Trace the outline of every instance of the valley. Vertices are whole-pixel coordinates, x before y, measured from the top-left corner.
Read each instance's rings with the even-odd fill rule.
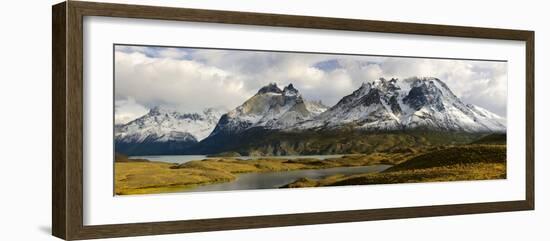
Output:
[[[278,158],[268,158],[240,159],[236,157],[219,157],[186,162],[182,164],[141,160],[132,161],[119,154],[115,163],[115,191],[117,195],[162,193],[169,192],[234,190],[266,188],[290,188],[353,185],[408,183],[443,181],[506,179],[506,146],[502,144],[466,144],[462,145],[437,146],[426,148],[416,148],[396,149],[392,151],[345,155],[338,157],[322,159],[314,158],[298,158],[294,159]],[[317,173],[294,173],[300,170],[328,170]],[[272,179],[274,175],[283,177],[278,179],[279,183],[272,181],[262,187],[263,183]],[[253,178],[245,176],[242,182],[241,175],[259,173]],[[229,185],[219,185],[227,182]],[[279,182],[287,179],[286,183]]]
[[[332,186],[502,179],[506,178],[506,119],[480,107],[463,103],[440,79],[411,77],[403,80],[382,78],[365,83],[331,107],[326,106],[321,102],[304,99],[298,89],[290,84],[281,89],[274,82],[265,86],[239,106],[229,111],[208,108],[201,113],[184,113],[154,106],[147,114],[115,128],[115,195],[197,191],[217,191],[274,188],[294,188]],[[142,158],[149,155],[164,155],[164,158]]]

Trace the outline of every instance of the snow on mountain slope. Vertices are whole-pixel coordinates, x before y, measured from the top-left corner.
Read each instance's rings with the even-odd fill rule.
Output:
[[[298,123],[309,119],[324,111],[325,107],[321,103],[305,102],[297,89],[291,83],[282,90],[274,83],[263,87],[253,96],[247,100],[240,106],[222,116],[211,136],[221,133],[237,133],[255,127],[260,127],[268,129],[283,129],[291,127]]]
[[[306,99],[305,104],[308,111],[315,115],[318,115],[326,111],[330,107],[325,106],[321,101],[307,101]]]
[[[400,81],[396,79],[387,80],[382,78],[369,83],[365,83],[358,89],[351,94],[341,99],[337,104],[318,116],[302,123],[291,129],[325,128],[334,129],[351,126],[355,128],[367,130],[394,130],[420,128],[439,130],[474,132],[502,132],[506,130],[505,119],[480,107],[465,104],[449,89],[445,83],[436,78],[420,78],[414,77]],[[404,84],[405,88],[401,88],[399,84]]]
[[[222,114],[222,111],[211,108],[204,110],[203,113],[180,113],[158,107],[154,107],[147,114],[137,119],[126,124],[115,127],[115,140],[118,142],[129,143],[154,142],[166,142],[170,141],[189,142],[197,142],[205,138],[211,133]]]
[[[228,137],[256,127],[271,130],[292,131],[352,128],[356,129],[377,131],[413,129],[417,128],[434,130],[474,132],[506,132],[506,119],[480,107],[463,103],[448,87],[445,83],[436,78],[418,78],[414,77],[402,80],[394,79],[387,80],[382,78],[362,85],[352,93],[344,97],[335,105],[329,108],[318,102],[310,102],[303,99],[299,91],[291,84],[281,89],[273,83],[263,87],[253,96],[236,108],[225,114],[218,110],[208,109],[201,113],[180,113],[156,107],[143,116],[126,124],[115,126],[115,145],[122,151],[134,153],[148,148],[162,154],[166,147],[175,153],[186,151],[189,146],[206,139],[209,145],[215,145],[224,139],[235,141]],[[238,134],[234,136],[238,141]]]

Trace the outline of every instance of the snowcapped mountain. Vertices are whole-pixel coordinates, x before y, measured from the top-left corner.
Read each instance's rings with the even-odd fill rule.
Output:
[[[222,114],[222,111],[211,108],[204,110],[203,113],[182,113],[157,107],[154,107],[145,115],[124,125],[120,125],[116,130],[115,139],[126,142],[142,142],[148,139],[158,141],[199,141],[207,137],[213,129]]]
[[[464,103],[449,89],[445,83],[436,78],[420,78],[414,77],[400,81],[396,79],[387,80],[382,78],[369,83],[365,83],[358,89],[351,94],[342,98],[337,104],[321,114],[290,129],[317,129],[321,128],[336,129],[344,127],[350,127],[365,130],[396,130],[422,128],[433,130],[473,132],[502,132],[506,131],[505,119],[480,107]]]
[[[153,108],[145,115],[126,124],[115,126],[115,149],[119,152],[131,155],[174,154],[206,154],[238,151],[246,154],[259,155],[339,153],[367,152],[379,148],[370,144],[369,138],[375,138],[379,141],[385,141],[383,131],[396,131],[412,129],[426,130],[426,133],[409,134],[404,132],[392,132],[387,135],[400,136],[397,142],[389,145],[415,145],[424,138],[430,138],[429,132],[436,132],[448,139],[443,140],[454,144],[454,133],[460,133],[467,140],[474,140],[485,133],[506,132],[506,119],[480,107],[463,103],[449,88],[445,83],[435,77],[420,78],[415,77],[402,80],[394,79],[387,80],[383,78],[363,84],[352,93],[344,97],[336,104],[329,108],[318,102],[305,101],[299,91],[291,84],[281,89],[274,83],[265,86],[241,105],[224,114],[220,110],[208,109],[201,113],[180,113],[160,108]],[[352,130],[359,130],[367,132],[357,132]]]
[[[145,115],[126,124],[115,126],[115,146],[118,152],[129,154],[139,154],[143,153],[148,154],[151,149],[159,150],[157,152],[181,150],[205,138],[212,132],[223,112],[219,110],[211,108],[205,110],[201,113],[181,113],[159,107],[154,107]]]
[[[300,122],[306,121],[323,112],[328,108],[319,102],[308,102],[304,100],[298,90],[291,84],[285,87],[281,90],[274,82],[261,88],[257,93],[235,109],[223,115],[211,135],[238,133],[256,127],[261,127],[265,129],[285,129],[293,126]]]

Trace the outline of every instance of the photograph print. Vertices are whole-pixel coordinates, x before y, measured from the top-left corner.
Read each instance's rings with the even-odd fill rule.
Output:
[[[502,60],[483,60],[397,56],[363,55],[203,48],[193,47],[172,47],[116,44],[114,50],[114,183],[116,195],[293,188],[334,187],[338,186],[506,179],[507,62]]]

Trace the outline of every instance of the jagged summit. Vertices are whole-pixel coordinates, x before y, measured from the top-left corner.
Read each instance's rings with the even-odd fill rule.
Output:
[[[298,90],[294,88],[293,84],[289,84],[288,86],[284,87],[283,92],[284,95],[287,96],[298,96],[299,94]]]
[[[506,129],[504,119],[495,114],[476,106],[464,104],[450,89],[443,81],[433,77],[413,77],[400,81],[395,78],[389,80],[381,78],[371,82],[364,83],[350,95],[344,97],[334,106],[327,111],[312,119],[298,125],[295,129],[324,128],[333,128],[352,127],[367,130],[396,130],[422,128],[437,130],[475,132],[502,132]]]
[[[279,94],[283,92],[277,85],[276,83],[269,83],[269,84],[259,89],[260,90],[256,93],[259,94],[272,93]]]
[[[210,136],[214,136],[220,134],[224,134],[238,133],[251,128],[280,129],[288,128],[300,122],[307,120],[325,110],[322,105],[318,105],[307,103],[302,97],[299,91],[291,83],[282,90],[278,87],[275,82],[263,87],[253,96],[247,100],[240,106],[222,116]]]
[[[158,115],[168,113],[175,112],[173,111],[168,109],[157,105],[150,109],[148,113],[150,115]]]
[[[412,77],[402,80],[395,78],[388,79],[380,78],[369,82],[365,82],[351,94],[343,97],[337,104],[329,108],[304,100],[298,90],[291,83],[281,90],[275,82],[261,88],[258,93],[246,101],[240,106],[223,116],[210,136],[221,133],[238,133],[257,126],[266,129],[296,130],[325,128],[334,129],[351,127],[366,130],[397,130],[421,128],[450,131],[481,132],[500,132],[505,131],[505,120],[497,115],[476,106],[464,104],[450,89],[443,81],[433,77]]]

